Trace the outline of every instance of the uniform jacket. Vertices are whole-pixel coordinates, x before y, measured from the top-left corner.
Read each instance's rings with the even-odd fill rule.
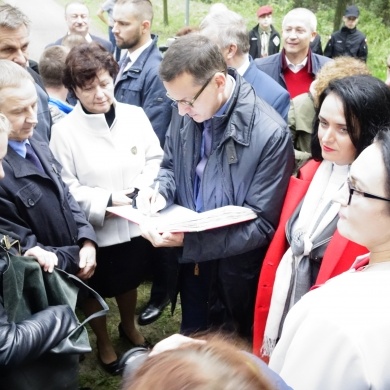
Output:
[[[165,135],[169,125],[171,117],[171,100],[167,97],[165,88],[159,76],[159,68],[162,58],[161,54],[157,46],[157,36],[152,35],[153,43],[146,49],[142,53],[135,62],[128,70],[124,72],[120,80],[115,84],[115,98],[120,102],[135,105],[143,108],[151,123],[155,132],[159,138],[161,146],[164,146]]]
[[[249,41],[250,45],[249,54],[254,58],[260,58],[261,53],[260,50],[260,44],[259,25],[257,24],[249,33]],[[280,36],[276,29],[271,24],[271,30],[269,42],[268,53],[269,56],[278,53],[280,49]]]
[[[338,56],[348,56],[355,57],[364,61],[365,62],[367,61],[368,51],[366,37],[363,33],[356,29],[357,28],[350,29],[345,26],[338,31],[332,34],[326,46],[324,51],[324,55],[331,58],[334,58]]]
[[[213,136],[212,151],[204,170],[200,191],[203,195],[203,211],[227,205],[235,205],[249,207],[258,213],[258,218],[252,221],[210,231],[185,234],[182,262],[194,262],[225,258],[243,254],[257,248],[265,248],[272,237],[279,218],[279,213],[292,169],[294,164],[292,143],[285,123],[257,97],[252,87],[236,73],[231,71],[236,81],[236,86],[225,115],[211,118]],[[158,178],[160,182],[160,192],[167,200],[167,204],[177,203],[195,211],[195,203],[193,187],[196,166],[199,160],[202,133],[201,126],[189,118],[185,118],[183,126],[178,128],[171,127],[167,137],[163,160]]]
[[[113,50],[112,43],[106,40],[94,35],[90,34],[91,40],[99,44],[105,48],[105,49],[111,53],[113,52]],[[54,42],[46,46],[47,47],[53,46],[56,45],[62,45],[62,41],[65,37],[65,36],[58,39]]]
[[[22,251],[38,245],[49,251],[56,253],[59,261],[58,266],[70,273],[77,273],[79,269],[79,250],[83,240],[88,239],[96,243],[96,237],[92,227],[85,218],[84,214],[64,183],[61,178],[61,167],[49,150],[49,146],[36,132],[30,142],[45,170],[45,173],[40,172],[35,166],[16,153],[12,148],[8,146],[8,152],[3,162],[5,177],[0,182],[0,229],[20,236]]]
[[[127,242],[132,238],[140,235],[140,231],[137,225],[119,217],[106,218],[106,208],[112,192],[125,190],[132,187],[141,189],[152,184],[158,172],[163,153],[158,140],[142,108],[122,103],[115,102],[115,120],[109,128],[104,114],[86,114],[79,101],[73,111],[53,127],[53,135],[49,146],[63,167],[62,177],[76,200],[84,211],[89,222],[94,226],[98,239],[98,245],[102,247]]]
[[[256,59],[255,63],[258,68],[266,73],[279,83],[283,88],[287,89],[283,72],[284,54],[284,50],[281,52],[268,57],[260,58]],[[315,54],[309,50],[310,59],[311,63],[311,69],[308,70],[313,74],[313,79],[318,72],[325,63],[329,61],[329,58]]]
[[[277,111],[287,123],[287,119],[290,105],[290,97],[289,93],[274,80],[264,72],[257,68],[252,58],[250,58],[250,65],[242,77],[253,86],[257,95],[263,99]]]
[[[271,300],[272,292],[276,271],[280,261],[288,248],[285,228],[286,224],[305,195],[308,189],[312,179],[320,163],[311,160],[299,170],[298,177],[291,177],[284,202],[278,227],[265,256],[260,274],[255,309],[254,331],[253,338],[253,351],[256,355],[260,355],[260,349],[262,345],[264,332]],[[350,268],[353,262],[357,256],[367,252],[367,249],[344,238],[336,230],[324,254],[319,273],[317,277],[316,284],[321,284],[332,277],[341,273]]]

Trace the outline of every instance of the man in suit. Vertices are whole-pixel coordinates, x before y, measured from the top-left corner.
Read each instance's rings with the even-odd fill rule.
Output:
[[[5,115],[11,124],[7,154],[3,161],[5,177],[0,183],[0,230],[11,232],[20,237],[22,253],[35,258],[45,271],[51,271],[55,265],[86,280],[92,275],[96,264],[96,237],[94,231],[60,177],[61,167],[50,151],[49,146],[34,130],[37,123],[37,94],[33,79],[25,69],[8,60],[0,60],[0,112]]]
[[[4,4],[0,6],[0,59],[7,59],[16,63],[29,72],[34,79],[35,83],[36,91],[38,95],[38,110],[37,112],[38,122],[36,130],[47,143],[50,139],[52,121],[48,104],[49,98],[44,88],[43,83],[40,77],[29,65],[29,57],[30,27],[30,21],[26,15],[17,8],[8,4]]]
[[[118,101],[142,107],[147,115],[160,142],[161,147],[164,147],[165,137],[171,118],[171,101],[166,95],[166,90],[159,76],[158,72],[162,57],[157,45],[157,36],[151,34],[151,30],[153,15],[153,8],[150,0],[117,0],[114,7],[113,14],[114,24],[113,31],[117,45],[121,49],[125,49],[126,53],[120,62],[121,68],[115,84],[115,97]],[[149,301],[138,317],[138,324],[147,325],[157,320],[169,302],[168,295],[168,279],[167,270],[169,258],[169,252],[158,248],[153,259],[152,273],[153,283]]]
[[[83,36],[87,42],[95,41],[104,47],[107,51],[112,52],[113,48],[111,42],[89,33],[90,21],[89,9],[84,2],[80,1],[72,1],[66,5],[65,10],[65,18],[68,28],[68,34],[77,34]],[[61,37],[54,42],[47,46],[57,45],[61,45],[63,37]]]
[[[279,53],[267,57],[255,59],[255,63],[258,68],[268,74],[290,93],[291,100],[298,95],[308,92],[311,83],[322,66],[329,61],[329,58],[313,53],[310,48],[310,44],[314,39],[317,34],[317,19],[314,13],[305,8],[295,8],[287,13],[284,18],[282,24],[282,32],[283,50]]]
[[[290,105],[290,96],[288,92],[273,79],[265,73],[257,68],[252,58],[249,54],[249,47],[246,24],[243,18],[233,11],[227,10],[219,13],[209,13],[201,23],[200,28],[202,34],[208,37],[216,43],[220,48],[224,56],[227,65],[236,69],[239,74],[248,82],[252,85],[255,90],[257,96],[263,99],[277,111],[286,123]]]

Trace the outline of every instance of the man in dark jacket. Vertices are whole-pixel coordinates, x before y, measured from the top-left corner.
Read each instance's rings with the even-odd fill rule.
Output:
[[[47,143],[34,130],[37,120],[36,110],[37,95],[32,78],[23,68],[8,60],[0,60],[0,111],[10,120],[12,128],[9,138],[8,152],[3,162],[5,177],[0,183],[0,228],[5,231],[12,232],[20,237],[23,254],[35,257],[45,270],[50,270],[55,265],[84,279],[92,276],[96,263],[95,258],[96,252],[95,245],[96,239],[94,231],[60,177],[61,167],[50,151]]]
[[[249,45],[250,43],[249,54],[254,58],[261,58],[266,57],[270,55],[278,53],[280,49],[280,36],[278,32],[272,24],[272,14],[273,10],[271,6],[266,5],[260,7],[257,11],[257,15],[259,23],[249,32]]]
[[[332,34],[325,48],[324,55],[330,58],[334,58],[338,56],[348,56],[355,57],[364,61],[365,63],[367,60],[368,52],[366,36],[356,28],[359,18],[359,11],[358,7],[354,5],[351,5],[346,8],[343,18],[344,26],[338,31]]]
[[[159,191],[156,202],[151,205],[153,189],[139,192],[141,210],[148,211],[151,206],[175,203],[199,212],[215,209],[227,205],[236,205],[250,208],[256,212],[258,217],[251,221],[196,233],[165,233],[161,235],[151,228],[142,226],[143,235],[158,247],[178,247],[178,260],[180,264],[178,285],[181,297],[182,313],[181,332],[188,333],[215,327],[237,332],[242,337],[250,340],[253,320],[254,300],[259,272],[264,254],[276,227],[285,193],[294,164],[293,149],[287,126],[279,116],[257,97],[252,87],[233,69],[227,70],[226,62],[218,46],[202,35],[182,36],[172,44],[165,55],[160,68],[160,75],[171,99],[175,102],[180,115],[185,116],[184,121],[177,121],[178,127],[172,124],[167,134],[163,161],[158,175]]]
[[[316,74],[319,70],[329,59],[325,57],[313,53],[310,49],[310,44],[316,36],[317,22],[316,16],[310,10],[303,8],[297,8],[288,12],[283,20],[282,27],[283,51],[268,57],[255,60],[256,66],[270,76],[289,92],[291,99],[300,94],[308,92],[311,83],[314,79]]]
[[[142,107],[150,121],[162,147],[164,147],[165,137],[171,118],[172,111],[171,102],[167,97],[165,88],[159,76],[158,71],[162,58],[161,54],[157,46],[157,36],[151,34],[151,28],[153,16],[152,3],[148,0],[135,1],[131,0],[118,0],[115,5],[113,13],[114,25],[113,30],[118,48],[127,49],[126,55],[121,62],[121,68],[115,84],[115,97],[118,101]],[[168,280],[166,272],[167,253],[163,250],[157,250],[153,262],[152,271],[153,281],[150,300],[140,314],[137,321],[141,325],[147,325],[157,320],[165,306],[169,303],[168,296]]]
[[[65,20],[68,27],[68,31],[67,35],[72,34],[83,36],[88,43],[94,41],[98,43],[111,53],[113,52],[113,47],[111,42],[97,36],[93,35],[89,33],[90,19],[89,10],[85,3],[81,1],[74,1],[67,3],[65,9]],[[46,46],[62,45],[62,41],[65,37],[61,37],[54,42]]]
[[[30,316],[23,321],[16,323],[10,321],[7,314],[3,297],[3,275],[9,266],[5,256],[0,256],[0,338],[1,342],[0,355],[0,388],[17,390],[42,388],[42,384],[45,383],[45,389],[56,390],[60,388],[77,389],[78,385],[78,355],[49,354],[48,352],[70,333],[77,326],[78,322],[71,308],[65,305],[51,306]],[[12,233],[8,233],[11,242],[15,239],[20,241],[25,254],[33,256],[47,272],[51,272],[56,262],[55,254],[47,251],[42,247],[31,241],[28,243],[34,246],[30,252],[25,250],[22,238]],[[4,115],[0,113],[0,179],[4,179],[4,171],[9,174],[8,164],[5,160],[7,149],[7,140],[11,127],[10,123]],[[45,216],[37,215],[37,224],[44,223]],[[7,111],[7,106],[1,98],[1,111]],[[30,89],[37,99],[33,84],[30,80]],[[19,191],[23,193],[30,192],[27,185]],[[1,216],[4,217],[4,204],[1,200]],[[3,230],[0,235],[2,247],[6,245],[3,239]],[[16,293],[8,288],[7,292],[8,296]],[[2,228],[7,224],[4,219],[0,224]],[[62,268],[66,268],[66,262],[61,262]],[[16,64],[9,63],[14,67],[19,68]],[[23,99],[28,96],[23,95],[18,97]],[[30,190],[34,192],[34,187],[30,185]],[[2,69],[2,81],[5,76]],[[17,109],[21,107],[17,105],[12,107]],[[32,198],[29,197],[31,209]],[[59,224],[55,229],[61,230]],[[41,199],[41,205],[46,199]],[[19,73],[25,71],[20,68]],[[12,103],[18,103],[14,99]],[[16,125],[15,119],[12,125]],[[35,192],[39,191],[36,186]],[[12,252],[13,248],[8,250]],[[47,212],[51,212],[50,208]]]

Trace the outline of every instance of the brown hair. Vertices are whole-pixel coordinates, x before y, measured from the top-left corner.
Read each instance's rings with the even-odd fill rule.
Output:
[[[111,54],[96,42],[77,45],[71,49],[66,59],[63,79],[63,83],[66,88],[73,91],[77,87],[82,88],[92,80],[94,80],[98,73],[105,70],[109,72],[110,75],[114,80],[118,72],[119,66]]]
[[[235,345],[218,335],[213,335],[204,343],[187,343],[177,348],[148,357],[141,367],[131,376],[123,379],[122,390],[153,390],[158,389],[181,390],[202,390],[206,389],[215,390],[274,390],[274,387],[265,376],[250,354],[245,353]]]
[[[45,49],[40,58],[38,66],[39,72],[46,87],[62,87],[62,78],[65,67],[65,61],[69,50],[63,46],[55,45],[56,46],[51,46]]]

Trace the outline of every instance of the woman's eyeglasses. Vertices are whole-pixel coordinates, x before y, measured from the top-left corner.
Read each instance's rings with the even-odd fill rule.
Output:
[[[352,186],[351,182],[350,181],[348,177],[347,183],[349,191],[349,196],[348,203],[346,204],[350,205],[352,197],[353,194],[357,194],[364,197],[374,199],[390,202],[390,199],[382,197],[365,192],[358,190]]]

